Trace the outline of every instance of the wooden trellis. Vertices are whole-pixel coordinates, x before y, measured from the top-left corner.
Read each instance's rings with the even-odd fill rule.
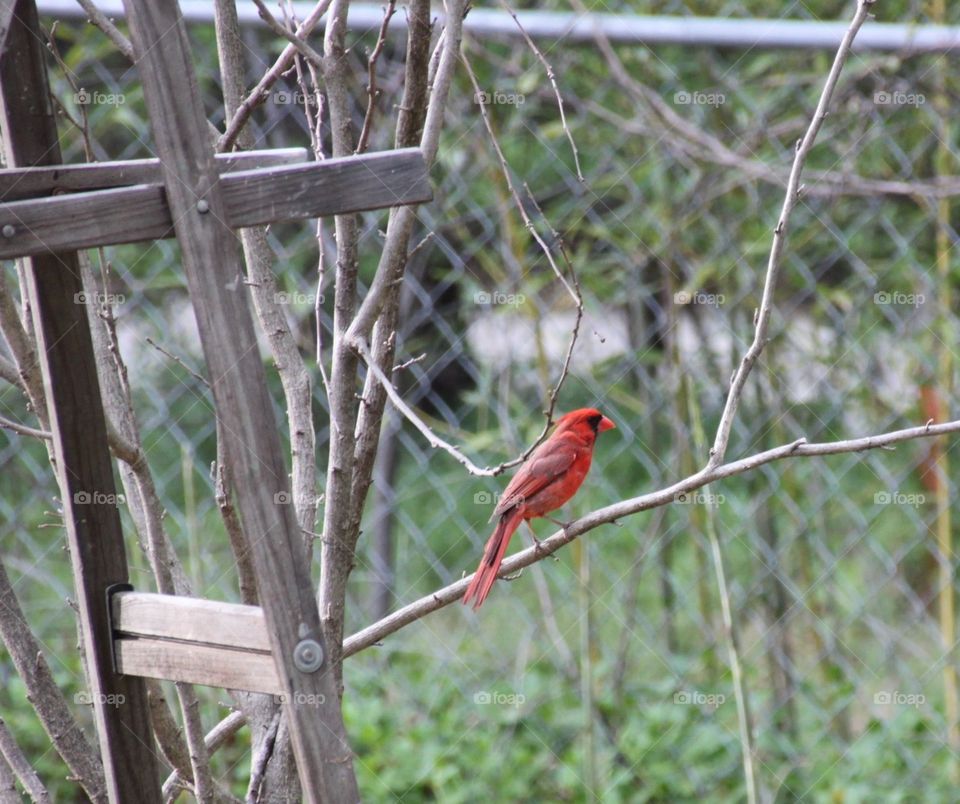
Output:
[[[293,508],[276,500],[290,486],[243,285],[236,282],[243,266],[233,228],[423,202],[432,198],[421,151],[410,149],[310,163],[300,148],[214,157],[178,4],[124,0],[159,159],[62,166],[35,0],[0,0],[0,115],[8,168],[0,172],[0,258],[24,257],[39,349],[102,756],[111,801],[160,802],[159,777],[142,676],[282,694],[306,800],[334,800],[328,791],[340,788],[344,747],[323,725],[323,707],[340,707],[334,677],[322,660],[325,653],[319,616]],[[84,306],[75,302],[82,289],[76,249],[176,236],[193,302],[240,513],[248,533],[261,608],[130,591],[119,514],[108,500],[115,490],[90,331]],[[319,704],[308,708],[292,704],[303,694]],[[107,705],[113,695],[123,695],[124,706]]]

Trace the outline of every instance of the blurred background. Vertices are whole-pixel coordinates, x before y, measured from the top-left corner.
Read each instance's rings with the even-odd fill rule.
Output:
[[[667,507],[604,526],[496,589],[479,615],[452,605],[347,661],[345,707],[362,788],[368,800],[663,801],[741,799],[746,795],[738,720],[708,526],[716,527],[727,577],[759,788],[765,801],[906,801],[955,799],[960,759],[955,676],[955,442],[923,440],[884,451],[772,463]],[[549,244],[560,233],[582,287],[586,312],[558,410],[598,405],[619,427],[599,440],[591,476],[563,518],[668,485],[704,464],[735,363],[747,347],[792,154],[816,104],[835,48],[666,44],[531,32],[556,77],[583,182],[543,64],[517,33],[468,33],[463,44],[524,206]],[[734,459],[800,438],[834,441],[955,417],[957,208],[934,192],[936,175],[957,175],[957,57],[896,49],[860,51],[851,56],[804,178],[806,190],[793,215],[768,348],[748,382],[727,457]],[[433,177],[436,199],[419,210],[418,248],[405,281],[398,362],[426,354],[395,378],[409,404],[482,466],[515,458],[536,436],[570,336],[575,308],[517,213],[467,74],[460,69]],[[166,521],[200,596],[237,601],[237,581],[209,475],[216,439],[205,386],[146,341],[152,339],[202,374],[202,356],[174,240],[110,248],[120,336],[146,448],[166,509]],[[486,522],[506,478],[476,479],[390,413],[351,585],[348,633],[474,569],[491,526]],[[74,595],[54,482],[42,445],[0,430],[0,547],[18,594],[65,691],[82,691],[75,622],[64,602]],[[83,91],[80,98],[51,59],[56,94],[70,111],[88,114],[94,159],[150,157],[150,133],[137,75],[98,31],[74,16],[46,15],[62,58]],[[315,226],[307,223],[271,227],[276,269],[306,355],[313,355],[318,256]],[[535,4],[541,10],[737,18],[745,31],[770,5],[749,0]],[[0,654],[0,706],[50,785],[64,777],[8,660]],[[251,122],[258,148],[310,146],[301,98],[293,79],[279,86]],[[402,87],[402,4],[376,69],[382,96],[370,150],[387,149]],[[223,115],[212,20],[199,13],[189,27],[208,116],[220,126]],[[960,6],[906,1],[876,4],[881,22],[960,24]],[[381,21],[376,15],[351,31],[357,123],[365,110],[366,61]],[[284,44],[252,23],[245,28],[251,87]],[[783,20],[847,22],[853,4],[809,0],[784,7]],[[214,769],[244,792],[247,742],[243,732],[216,755]],[[371,280],[386,213],[362,214],[362,278]],[[328,437],[325,399],[315,370],[318,459],[323,470]],[[0,387],[0,414],[34,425],[17,392]],[[64,119],[64,162],[84,161],[83,137]],[[222,692],[201,689],[206,727],[225,712]],[[153,576],[131,535],[134,584],[149,589]],[[328,272],[320,324],[329,345],[333,297]]]

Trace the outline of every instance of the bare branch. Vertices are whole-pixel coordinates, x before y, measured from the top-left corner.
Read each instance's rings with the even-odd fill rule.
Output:
[[[9,347],[15,364],[20,386],[26,394],[29,403],[43,431],[48,427],[46,400],[39,363],[36,356],[35,343],[21,316],[6,280],[5,272],[0,272],[0,330]]]
[[[504,465],[501,469],[523,462],[545,438],[552,424],[552,417],[560,390],[566,378],[578,336],[583,314],[583,302],[582,295],[576,275],[563,247],[562,241],[557,231],[551,227],[551,233],[559,245],[560,254],[571,277],[569,282],[554,258],[551,250],[534,225],[513,182],[509,165],[494,130],[486,104],[481,102],[479,106],[482,118],[498,158],[504,177],[519,213],[526,227],[546,257],[550,266],[573,300],[576,310],[576,319],[571,332],[571,337],[558,380],[551,391],[542,432],[526,452],[517,459]],[[482,95],[478,82],[467,57],[463,53],[462,58],[477,97]],[[539,214],[546,220],[527,185],[523,185]]]
[[[97,751],[87,740],[83,731],[71,713],[37,640],[28,626],[4,565],[0,561],[0,637],[26,689],[27,696],[54,747],[86,794],[95,802],[107,802],[107,795],[102,766]]]
[[[5,429],[23,436],[33,437],[45,440],[52,440],[52,433],[46,430],[41,430],[37,429],[11,421],[4,417],[0,416],[0,429]]]
[[[550,393],[547,408],[545,412],[545,424],[543,430],[538,438],[530,448],[520,458],[521,463],[540,444],[545,437],[551,425],[559,393],[568,375],[574,349],[577,342],[583,315],[583,303],[582,294],[577,275],[567,254],[565,246],[558,232],[551,227],[553,237],[558,244],[559,251],[567,269],[577,298],[576,316],[571,335],[561,368],[559,376]],[[549,225],[547,219],[532,193],[528,185],[524,182],[524,188],[531,202],[544,221]]]
[[[16,365],[6,358],[0,355],[0,378],[12,385],[22,389],[22,383],[18,373]]]
[[[832,442],[809,443],[803,438],[742,459],[698,472],[663,489],[600,508],[570,523],[567,528],[505,559],[498,576],[502,578],[545,559],[570,542],[600,526],[640,512],[663,507],[710,483],[750,472],[764,465],[788,458],[819,457],[890,448],[896,444],[924,438],[932,438],[960,432],[960,419],[939,424],[931,423],[877,435]],[[460,599],[472,578],[467,576],[403,607],[345,639],[343,645],[343,657],[347,658],[378,644],[385,638],[427,615]],[[206,742],[211,753],[246,723],[241,712],[233,712],[207,735]],[[164,783],[164,790],[174,782],[172,776]]]
[[[427,357],[427,353],[424,352],[418,356],[411,358],[400,364],[395,365],[392,370],[394,372],[405,370],[411,366],[422,361]]]
[[[855,37],[868,16],[874,0],[859,0],[856,13],[839,47],[825,83],[813,117],[804,136],[798,143],[780,216],[775,230],[764,284],[761,304],[756,319],[754,340],[735,372],[707,464],[710,469],[720,464],[725,456],[736,411],[749,373],[765,346],[773,304],[773,296],[781,268],[789,218],[799,196],[799,180],[804,164],[825,119],[830,102]]]
[[[147,695],[152,727],[156,741],[164,760],[190,784],[192,790],[193,774],[188,750],[179,726],[172,713],[160,682],[155,679],[146,679]]]
[[[371,130],[378,92],[376,84],[376,65],[385,44],[388,26],[391,19],[395,12],[396,0],[389,0],[384,12],[384,18],[378,36],[376,44],[368,60],[368,83],[367,87],[368,101],[361,132],[355,153],[362,153],[366,151]]]
[[[0,755],[19,780],[28,796],[35,802],[39,804],[45,804],[51,800],[50,795],[44,786],[39,776],[7,727],[6,723],[0,718]],[[10,791],[16,797],[16,789]],[[0,790],[0,797],[6,791]],[[19,800],[18,797],[11,800]]]
[[[546,257],[550,266],[573,300],[576,305],[582,303],[573,288],[567,281],[555,260],[551,251],[535,227],[526,210],[513,182],[510,168],[494,130],[486,104],[482,102],[478,104],[484,122],[497,156],[505,179],[518,211],[527,229],[531,234]],[[461,57],[475,92],[475,97],[480,97],[482,92],[469,60],[463,53]]]
[[[563,100],[556,81],[552,67],[522,25],[515,11],[505,0],[501,0],[501,5],[511,16],[528,46],[542,65],[551,84],[557,101],[561,124],[572,150],[577,177],[581,183],[585,183],[579,160],[579,153],[566,119]]]
[[[191,376],[206,387],[209,388],[210,384],[204,377],[188,366],[182,359],[158,344],[151,337],[146,337],[145,340],[148,344],[185,369]]]
[[[884,448],[906,441],[960,432],[960,419],[941,424],[919,426],[867,437],[833,442],[809,443],[802,439],[732,462],[704,469],[663,489],[600,508],[570,523],[567,528],[504,560],[498,577],[502,578],[546,558],[580,536],[600,526],[640,512],[666,505],[691,492],[713,482],[745,473],[772,462],[789,458],[824,456]],[[473,577],[469,575],[409,604],[344,640],[344,658],[349,657],[375,644],[409,624],[460,599]]]
[[[296,32],[290,30],[274,18],[272,14],[262,0],[253,0],[258,10],[259,15],[271,30],[278,35],[287,39],[300,55],[312,64],[322,75],[323,69],[323,57]]]
[[[346,586],[352,563],[356,535],[350,532],[349,517],[353,495],[353,472],[355,447],[357,356],[349,347],[346,334],[357,307],[357,279],[359,267],[357,215],[349,214],[336,215],[334,222],[337,250],[335,267],[334,310],[329,406],[331,422],[323,516],[323,539],[321,543],[321,572],[318,590],[319,608],[329,661],[337,680],[338,688],[342,690],[342,668],[340,653],[344,627]],[[349,79],[345,45],[349,0],[333,0],[324,38],[325,76],[333,156],[344,156],[353,152],[354,136],[348,89]]]
[[[215,497],[225,527],[236,564],[241,602],[248,605],[259,605],[255,574],[248,540],[233,502],[233,487],[228,478],[228,470],[224,452],[224,442],[219,429],[221,424],[217,421],[217,459],[212,471],[214,475]]]
[[[233,711],[206,734],[204,741],[208,752],[211,756],[247,724],[246,716],[240,711]],[[182,787],[183,780],[178,773],[174,771],[164,782],[162,789],[162,795],[166,799],[172,795],[178,787]]]
[[[431,78],[430,48],[432,31],[429,0],[413,0],[407,9],[408,24],[403,95],[396,124],[395,145],[399,148],[416,146],[421,139],[430,100],[428,89]],[[386,372],[393,363],[396,355],[398,324],[405,297],[399,286],[412,258],[412,252],[408,251],[413,225],[410,213],[391,209],[388,221],[388,233],[377,269],[379,273],[395,276],[396,291],[385,295],[371,334],[373,349],[372,358],[381,371]],[[348,533],[359,536],[362,517],[381,445],[383,420],[387,399],[386,392],[373,373],[368,372],[364,382],[361,405],[356,422],[353,473],[353,488],[348,517]],[[411,221],[410,227],[393,225],[400,215]]]
[[[251,769],[247,795],[247,801],[260,801],[261,787],[263,782],[266,769],[274,750],[281,721],[281,712],[277,710],[266,730],[266,734],[254,754],[251,763]]]
[[[111,307],[105,303],[99,309],[88,307],[88,315],[105,415],[115,439],[123,444],[124,462],[121,466],[121,477],[128,499],[128,506],[151,567],[159,592],[166,594],[189,594],[191,590],[186,574],[163,525],[163,507],[145,456],[134,410],[126,366],[120,353],[115,317]],[[184,725],[184,733],[197,799],[205,804],[212,804],[216,790],[203,744],[203,735],[196,692],[190,684],[177,683],[175,687]],[[82,279],[92,298],[107,298],[110,266],[101,249],[98,253],[100,272],[95,273],[86,254],[79,255]],[[154,721],[162,722],[156,708],[167,705],[163,697],[152,702]]]
[[[469,473],[476,476],[494,476],[507,468],[506,464],[491,468],[480,468],[457,448],[435,435],[429,427],[405,402],[390,380],[380,368],[365,341],[357,340],[354,345],[359,354],[363,357],[368,369],[377,378],[384,389],[393,405],[419,430],[432,448],[438,448],[445,451],[466,468]]]
[[[88,16],[88,21],[101,30],[104,34],[130,62],[135,62],[135,57],[133,47],[131,42],[95,4],[92,0],[77,0],[78,5],[82,7]]]
[[[554,272],[570,294],[576,306],[576,318],[557,382],[550,391],[543,430],[538,437],[522,455],[493,467],[480,468],[458,449],[448,442],[436,436],[426,423],[406,404],[371,353],[363,338],[353,338],[352,344],[363,358],[372,374],[380,381],[391,401],[404,416],[424,435],[431,447],[443,449],[475,476],[495,476],[512,467],[522,463],[545,438],[552,424],[552,418],[560,390],[568,374],[573,351],[576,344],[583,315],[582,295],[576,275],[563,247],[559,234],[551,227],[552,235],[558,243],[561,255],[571,279],[568,281],[555,260],[549,247],[536,229],[512,181],[509,166],[494,132],[486,107],[481,103],[481,113],[499,159],[502,171],[523,221],[545,255]],[[460,54],[473,84],[476,94],[480,95],[480,89],[466,56]],[[524,186],[538,212],[544,216],[528,187]],[[367,304],[366,300],[358,316],[358,320]],[[353,333],[357,321],[350,327]]]
[[[290,43],[245,99],[230,119],[223,134],[217,141],[216,150],[222,152],[230,150],[255,108],[265,101],[271,88],[292,65],[299,48]],[[309,15],[296,29],[295,34],[298,38],[302,39],[309,35],[326,12],[333,0],[320,0]]]

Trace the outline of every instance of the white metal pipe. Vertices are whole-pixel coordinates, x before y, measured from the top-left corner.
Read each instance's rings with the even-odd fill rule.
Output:
[[[836,49],[848,25],[847,21],[827,22],[668,16],[642,16],[623,14],[579,14],[571,12],[519,11],[518,16],[524,28],[533,38],[580,43],[591,41],[598,30],[612,41],[621,44],[662,45],[671,44],[748,49]],[[960,27],[868,22],[855,40],[853,49],[857,51],[896,51],[906,54],[947,52],[960,47]],[[517,25],[506,11],[474,7],[465,20],[464,29],[474,34],[489,37],[514,37],[519,35]],[[383,6],[371,3],[355,3],[350,6],[349,23],[356,30],[379,28],[383,17]],[[65,19],[85,17],[82,8],[73,0],[37,0],[41,16]],[[180,0],[182,12],[187,22],[213,24],[213,6],[206,0]],[[242,0],[237,3],[241,25],[262,25],[253,3]],[[100,0],[97,4],[109,17],[124,18],[122,0]],[[313,2],[294,2],[297,17],[302,19],[313,9]],[[391,31],[405,30],[406,20],[402,10],[391,21]]]

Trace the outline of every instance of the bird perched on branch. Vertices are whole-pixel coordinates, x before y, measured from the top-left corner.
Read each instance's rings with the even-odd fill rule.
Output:
[[[497,576],[511,537],[522,522],[544,516],[565,504],[577,492],[589,470],[598,433],[615,428],[615,424],[596,409],[584,408],[567,413],[558,420],[554,432],[532,454],[512,479],[498,502],[491,518],[499,517],[499,521],[485,548],[483,558],[463,598],[464,605],[475,597],[474,609],[479,608],[487,597]]]

